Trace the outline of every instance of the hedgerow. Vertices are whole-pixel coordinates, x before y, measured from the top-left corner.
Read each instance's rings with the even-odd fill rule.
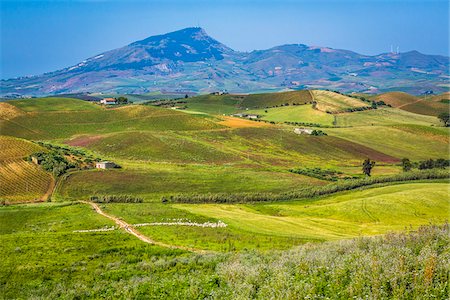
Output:
[[[92,195],[94,196],[90,196],[90,201],[97,203],[140,203],[144,202],[142,198],[131,195]]]
[[[450,177],[448,170],[442,170],[432,169],[434,170],[412,171],[394,175],[374,177],[367,177],[359,179],[354,179],[341,181],[323,186],[316,186],[280,193],[224,193],[192,194],[180,194],[167,197],[162,197],[162,202],[187,203],[240,203],[263,202],[290,200],[306,198],[313,198],[319,196],[326,195],[338,192],[345,191],[367,186],[384,183],[419,180],[434,179],[442,179]]]

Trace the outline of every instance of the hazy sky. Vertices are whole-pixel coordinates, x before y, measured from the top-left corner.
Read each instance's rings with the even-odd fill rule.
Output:
[[[150,36],[193,26],[201,26],[213,37],[235,50],[248,51],[289,43],[300,43],[346,49],[371,55],[389,51],[391,45],[399,46],[401,52],[415,49],[428,54],[449,55],[449,0],[408,1],[366,0],[341,1],[337,0],[211,0],[207,1],[193,0],[127,1],[123,0],[61,1],[1,1],[1,78],[37,74],[69,66],[102,52],[113,49]]]

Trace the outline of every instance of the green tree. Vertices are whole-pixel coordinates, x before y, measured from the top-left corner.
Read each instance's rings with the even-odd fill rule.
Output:
[[[126,104],[128,103],[128,99],[125,97],[121,96],[117,98],[116,99],[119,104]]]
[[[371,160],[369,159],[371,158],[367,158],[363,163],[363,169],[362,167],[363,173],[367,176],[371,176],[371,171],[373,167],[374,167],[376,162]]]
[[[441,121],[442,122],[444,123],[444,126],[448,127],[450,124],[450,116],[449,112],[443,112],[438,115],[438,117]]]
[[[403,171],[406,172],[410,171],[412,167],[412,165],[411,161],[407,158],[404,158],[401,160]]]

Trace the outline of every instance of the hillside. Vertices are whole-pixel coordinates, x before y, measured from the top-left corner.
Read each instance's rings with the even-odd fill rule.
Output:
[[[157,131],[172,130],[189,130],[212,129],[222,127],[208,118],[191,115],[176,111],[163,109],[147,106],[132,106],[107,109],[95,104],[73,99],[67,102],[65,98],[45,98],[37,99],[9,101],[8,104],[33,111],[8,120],[0,120],[0,131],[12,136],[33,139],[49,139],[67,138],[73,135],[90,133],[101,134],[121,131],[125,128],[129,130],[153,130]]]
[[[443,112],[448,112],[450,107],[448,102],[444,101],[449,99],[448,92],[441,95],[429,96],[424,96],[418,97],[401,92],[390,92],[388,93],[382,94],[375,97],[376,101],[383,101],[393,107],[401,109],[407,111],[419,114],[434,116],[436,116]]]
[[[20,139],[0,135],[0,201],[5,203],[24,202],[30,202],[34,201],[45,200],[49,195],[48,193],[53,184],[53,180],[52,176],[44,171],[39,167],[31,163],[24,160],[24,158],[37,151],[45,151],[45,149],[33,143]]]
[[[1,96],[18,97],[26,95],[75,94],[87,92],[113,94],[146,94],[154,92],[173,93],[177,94],[189,92],[204,93],[226,90],[235,93],[263,92],[305,88],[338,90],[344,92],[366,92],[371,94],[385,91],[400,90],[420,95],[426,91],[446,92],[447,74],[449,63],[448,56],[428,55],[413,51],[402,53],[384,53],[372,56],[364,55],[345,50],[296,44],[283,45],[263,50],[255,50],[247,53],[233,50],[211,37],[201,28],[193,27],[151,37],[131,43],[125,46],[98,54],[66,68],[41,75],[0,80]]]

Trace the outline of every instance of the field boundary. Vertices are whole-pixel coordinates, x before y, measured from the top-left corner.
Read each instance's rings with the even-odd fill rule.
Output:
[[[334,194],[340,192],[349,191],[363,188],[367,188],[399,184],[406,182],[418,181],[423,180],[423,181],[439,179],[449,179],[450,177],[448,170],[427,170],[425,171],[419,171],[411,172],[389,176],[377,177],[371,177],[360,179],[342,181],[319,187],[312,187],[279,193],[236,193],[182,194],[174,195],[167,197],[162,197],[162,202],[181,203],[220,203],[237,204],[261,202],[272,202],[314,198],[320,196],[324,196]]]

